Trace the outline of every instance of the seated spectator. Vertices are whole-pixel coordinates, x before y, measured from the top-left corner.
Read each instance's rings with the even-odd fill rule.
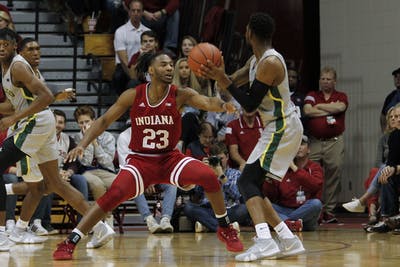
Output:
[[[235,168],[239,168],[240,171],[242,171],[250,154],[252,151],[261,135],[263,128],[262,121],[257,111],[248,112],[242,109],[242,113],[239,118],[232,121],[228,123],[226,130],[226,134],[225,143],[227,144],[229,151],[231,166]]]
[[[80,191],[86,200],[88,200],[88,190],[87,179],[82,175],[78,173],[80,168],[78,161],[70,162],[64,162],[65,158],[69,151],[73,149],[76,145],[73,139],[65,133],[63,131],[66,125],[66,115],[63,111],[55,109],[53,112],[55,116],[56,124],[56,132],[57,146],[59,153],[58,163],[61,177],[68,182],[70,182],[73,187]],[[31,231],[38,235],[58,234],[58,231],[53,228],[51,224],[51,210],[53,199],[53,193],[43,197],[32,217]],[[81,215],[79,215],[78,220],[80,219]]]
[[[208,122],[202,122],[200,125],[200,129],[198,135],[198,139],[192,142],[188,145],[186,149],[185,154],[189,156],[197,159],[203,161],[203,159],[207,159],[209,156],[209,149],[214,140],[214,129],[212,125]]]
[[[228,123],[238,118],[238,114],[236,112],[232,113],[222,112],[207,112],[207,116],[205,120],[213,125],[213,126],[216,130],[217,136],[217,140],[219,141],[223,141],[225,140],[226,128]],[[228,101],[231,102],[235,106],[238,111],[240,108],[240,104],[233,98],[232,98]]]
[[[190,87],[202,95],[204,90],[203,90],[197,78],[194,73],[190,70],[187,60],[187,58],[179,58],[175,64],[174,72],[173,77],[173,81],[172,83],[179,87],[185,88],[186,87]],[[200,110],[196,109],[192,107],[185,107],[182,113],[182,115],[184,115],[189,112],[192,112],[198,115],[200,114]]]
[[[355,198],[351,201],[343,204],[344,208],[351,212],[364,212],[367,205],[369,212],[369,224],[373,225],[373,224],[377,223],[377,211],[379,207],[378,198],[378,192],[381,186],[378,182],[378,179],[381,174],[382,169],[386,166],[385,163],[386,163],[389,151],[388,144],[388,139],[390,134],[395,128],[397,121],[394,115],[394,107],[391,107],[388,111],[386,117],[386,128],[383,134],[379,140],[377,150],[377,155],[374,168],[370,172],[369,178],[371,178],[366,181],[367,185],[366,191],[359,199]]]
[[[210,157],[206,160],[204,162],[213,168],[221,183],[228,215],[233,224],[234,228],[238,231],[240,231],[239,225],[251,225],[251,220],[245,204],[241,202],[241,196],[237,184],[237,180],[241,174],[238,170],[230,168],[228,165],[229,154],[226,145],[222,142],[218,142],[210,147]],[[210,204],[204,193],[203,187],[197,186],[192,191],[190,201],[185,203],[184,209],[184,213],[195,225],[195,232],[203,232],[209,230],[216,233],[218,223]]]
[[[368,232],[386,232],[393,230],[386,222],[389,217],[397,215],[399,212],[399,198],[400,194],[398,190],[400,186],[400,103],[395,105],[392,113],[396,121],[395,125],[396,129],[389,134],[388,145],[389,151],[386,166],[381,170],[378,181],[381,185],[381,192],[380,196],[381,200],[381,221],[364,229]]]
[[[146,31],[141,34],[141,46],[140,50],[133,55],[130,59],[128,64],[130,80],[127,85],[127,88],[132,88],[146,81],[150,81],[149,77],[141,77],[144,75],[140,71],[140,66],[138,69],[137,67],[140,61],[140,57],[141,57],[146,53],[155,53],[158,49],[159,45],[158,38],[155,32],[151,31]]]
[[[189,54],[192,48],[197,45],[197,42],[195,38],[189,35],[184,35],[186,36],[183,36],[181,43],[179,57],[188,57]]]
[[[104,132],[93,142],[85,149],[83,157],[80,160],[83,170],[83,175],[87,180],[90,189],[95,200],[102,196],[111,185],[116,176],[113,161],[115,153],[115,138],[110,132]],[[84,106],[80,106],[75,109],[74,114],[75,119],[82,131],[74,136],[75,143],[79,143],[87,129],[91,126],[95,118],[95,112],[92,107],[86,105]]]
[[[156,193],[156,187],[163,191],[162,201],[161,218],[159,224],[154,217],[151,212],[144,194],[142,194],[134,199],[137,207],[143,219],[146,223],[148,228],[151,233],[171,233],[174,229],[170,222],[173,213],[177,190],[177,187],[170,184],[161,184],[157,186],[151,185],[146,189],[146,193],[151,194]],[[129,127],[119,135],[117,142],[118,158],[121,169],[125,164],[125,160],[127,156],[131,151],[129,148],[131,137],[131,127]]]
[[[119,27],[116,31],[114,37],[115,60],[116,66],[113,76],[112,84],[112,88],[114,88],[119,95],[127,88],[127,84],[129,80],[129,70],[128,66],[129,60],[132,56],[140,50],[140,37],[143,32],[151,30],[140,22],[143,14],[143,3],[139,0],[131,0],[127,6],[129,6],[129,21],[125,24]]]
[[[301,145],[296,156],[287,173],[281,182],[274,180],[268,180],[264,182],[263,189],[264,196],[267,196],[266,201],[271,200],[273,207],[276,211],[281,219],[285,222],[292,231],[315,231],[318,225],[318,221],[322,208],[321,198],[323,186],[323,170],[319,164],[310,160],[309,155],[310,151],[307,136],[303,136]]]
[[[143,5],[144,9],[142,21],[145,26],[155,31],[158,35],[162,41],[163,45],[163,50],[171,55],[172,58],[176,57],[178,43],[179,29],[179,0],[147,0],[143,1]]]
[[[11,30],[15,31],[15,27],[13,23],[13,21],[8,8],[5,6],[1,4],[0,5],[0,29],[7,28],[11,29]]]

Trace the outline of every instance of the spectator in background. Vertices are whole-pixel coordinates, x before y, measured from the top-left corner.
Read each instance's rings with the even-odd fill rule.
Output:
[[[218,142],[210,147],[210,157],[205,160],[206,164],[213,168],[219,178],[221,184],[228,215],[233,224],[234,228],[238,231],[240,231],[239,225],[249,225],[251,220],[245,204],[241,203],[241,196],[237,184],[237,180],[240,175],[240,171],[233,169],[228,166],[228,162],[229,156],[227,146],[222,142]],[[191,201],[186,203],[184,209],[185,214],[195,225],[195,232],[203,232],[209,230],[216,233],[218,222],[213,213],[211,205],[207,198],[204,195],[204,189],[200,186],[196,186],[191,192]]]
[[[380,173],[378,181],[381,185],[381,214],[382,220],[373,226],[368,227],[364,230],[368,232],[387,232],[393,230],[394,227],[400,229],[399,219],[397,219],[397,225],[392,225],[391,219],[387,218],[394,216],[398,218],[399,210],[399,202],[400,172],[400,102],[394,106],[393,115],[396,121],[395,126],[396,128],[390,133],[388,141],[389,152],[386,165]]]
[[[169,184],[159,184],[158,186],[150,185],[146,190],[146,194],[153,194],[157,192],[156,188],[163,191],[163,197],[161,215],[160,224],[154,217],[151,212],[144,194],[139,195],[138,197],[134,198],[136,205],[143,219],[146,223],[149,231],[152,233],[170,233],[174,231],[174,229],[170,222],[173,213],[177,190],[176,186]],[[124,131],[120,134],[117,140],[117,144],[118,158],[120,166],[124,166],[128,154],[132,152],[129,148],[129,144],[131,139],[131,126]]]
[[[252,112],[248,112],[242,108],[242,113],[239,118],[232,121],[228,123],[226,131],[226,137],[225,141],[228,147],[231,161],[232,162],[231,166],[235,168],[239,168],[240,171],[242,171],[250,154],[254,148],[257,143],[263,129],[262,121],[257,110]]]
[[[198,139],[192,142],[187,146],[186,151],[186,155],[197,159],[201,161],[208,158],[210,151],[209,152],[210,147],[214,141],[215,137],[214,133],[214,129],[212,125],[208,122],[202,122],[200,125],[200,129],[198,135]]]
[[[193,72],[190,69],[187,61],[188,59],[184,57],[177,60],[175,64],[174,72],[173,77],[173,81],[172,83],[181,88],[189,87],[193,89],[199,93],[199,94],[203,94],[203,91],[199,82],[197,78]],[[182,116],[189,112],[194,112],[197,116],[200,115],[200,111],[192,107],[186,106],[182,112]]]
[[[400,68],[396,68],[392,73],[392,77],[393,75],[395,89],[388,95],[386,96],[382,109],[380,119],[381,129],[383,133],[386,127],[386,115],[389,109],[390,108],[394,106],[398,103],[400,102]]]
[[[83,168],[83,175],[87,180],[90,189],[95,200],[102,196],[111,185],[116,176],[113,162],[116,144],[114,136],[108,132],[104,132],[85,149],[83,157],[79,160]],[[88,130],[95,119],[95,112],[92,107],[86,105],[84,106],[80,106],[75,109],[74,114],[75,119],[81,130],[79,133],[74,136],[74,140],[77,144],[82,139],[84,134]]]
[[[323,220],[328,223],[338,222],[333,212],[338,202],[338,197],[340,190],[340,186],[341,172],[344,159],[344,142],[343,133],[345,129],[345,115],[348,105],[347,95],[336,90],[337,73],[335,69],[331,67],[324,67],[321,71],[319,83],[321,90],[308,93],[305,99],[304,114],[308,117],[307,126],[307,131],[310,136],[310,159],[319,163],[323,166],[325,179],[324,184],[323,199],[324,207]]]
[[[292,231],[315,231],[318,225],[318,221],[322,208],[321,200],[323,185],[323,170],[319,164],[310,160],[309,157],[310,150],[308,144],[309,140],[308,137],[303,135],[301,144],[297,154],[287,173],[281,182],[270,179],[265,181],[263,187],[263,192],[272,203],[273,207],[276,211],[281,219],[285,222]]]
[[[143,32],[151,30],[145,26],[141,22],[143,11],[143,3],[139,0],[131,0],[129,4],[129,9],[128,13],[130,18],[128,22],[117,29],[115,33],[114,40],[114,47],[116,55],[115,56],[116,66],[112,82],[112,88],[114,88],[119,95],[126,89],[127,84],[129,80],[129,70],[128,66],[129,60],[132,56],[140,50],[141,46],[140,41],[140,37]]]
[[[366,205],[368,206],[369,214],[369,224],[375,224],[377,221],[377,211],[379,206],[378,195],[378,189],[379,191],[381,186],[378,182],[378,179],[381,173],[381,171],[386,165],[387,158],[389,153],[388,141],[390,134],[396,127],[397,121],[395,117],[394,111],[394,107],[390,107],[388,111],[386,117],[386,128],[383,134],[379,140],[377,150],[377,154],[374,168],[370,169],[370,174],[368,180],[365,182],[366,186],[366,191],[359,199],[355,198],[351,201],[343,204],[344,208],[351,212],[365,212]]]
[[[300,115],[301,113],[301,119],[304,127],[306,125],[305,123],[305,119],[303,110],[305,94],[299,90],[299,83],[300,79],[298,71],[294,68],[288,68],[288,75],[289,87],[291,95],[291,100],[299,110],[298,111]]]
[[[130,59],[128,64],[130,80],[127,85],[127,88],[133,88],[139,84],[146,81],[150,81],[150,77],[144,73],[139,70],[138,65],[142,56],[146,53],[154,53],[158,51],[159,45],[159,41],[157,36],[155,32],[150,30],[151,31],[146,31],[141,34],[140,38],[141,42],[141,46],[140,50],[133,55]]]
[[[12,18],[9,11],[7,7],[1,4],[0,5],[0,29],[8,27],[6,28],[8,28],[14,31],[15,31],[15,26],[14,26]]]
[[[143,1],[144,11],[142,21],[145,26],[155,31],[158,35],[162,41],[163,46],[163,50],[168,53],[173,57],[176,57],[177,51],[179,31],[179,0],[147,0]]]
[[[181,43],[179,57],[188,57],[189,54],[192,48],[197,45],[197,42],[195,38],[189,35],[184,35],[186,36],[183,36]]]

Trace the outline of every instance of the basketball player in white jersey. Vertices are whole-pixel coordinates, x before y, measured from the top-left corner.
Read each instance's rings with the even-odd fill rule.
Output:
[[[5,130],[12,126],[13,134],[5,140],[0,151],[0,175],[8,167],[23,159],[37,161],[41,174],[30,173],[29,162],[20,165],[22,175],[26,175],[31,179],[28,183],[29,191],[25,197],[20,217],[13,232],[10,236],[11,240],[18,243],[36,243],[42,241],[26,231],[30,219],[44,192],[54,192],[61,196],[82,214],[85,214],[89,207],[83,196],[68,183],[59,177],[58,168],[58,156],[56,147],[55,124],[54,114],[46,107],[53,102],[54,96],[44,83],[40,81],[27,61],[15,53],[16,47],[16,33],[6,28],[0,30],[0,59],[2,70],[2,83],[10,108],[10,115],[0,120],[0,130]],[[0,178],[0,244],[5,250],[11,245],[1,234],[3,228],[5,216],[5,199],[6,191],[4,185],[4,181]]]
[[[251,112],[257,109],[261,116],[265,128],[256,146],[248,159],[238,183],[239,188],[255,226],[257,236],[253,245],[247,251],[236,256],[236,261],[253,261],[258,259],[296,255],[304,252],[305,250],[300,240],[293,234],[279,217],[268,200],[264,201],[261,189],[265,177],[281,180],[287,171],[296,154],[301,143],[303,128],[295,107],[290,100],[287,71],[284,59],[277,51],[272,48],[272,37],[275,27],[273,19],[267,13],[255,13],[250,18],[246,31],[246,40],[251,45],[254,56],[245,66],[229,77],[224,71],[224,66],[216,67],[210,60],[206,66],[202,66],[200,73],[203,77],[216,80],[221,91],[227,90],[241,105],[246,111]],[[281,245],[279,247],[271,235],[268,224],[277,232]],[[250,81],[250,89],[245,91],[236,87]]]

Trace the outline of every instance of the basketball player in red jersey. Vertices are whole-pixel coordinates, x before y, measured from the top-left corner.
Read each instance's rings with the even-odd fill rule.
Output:
[[[95,204],[72,232],[69,237],[59,244],[53,255],[54,260],[66,260],[71,259],[75,247],[79,240],[87,234],[98,221],[124,201],[142,194],[147,186],[154,184],[170,183],[186,190],[196,184],[203,187],[212,206],[219,223],[217,235],[220,240],[225,243],[228,251],[243,251],[243,246],[235,231],[229,223],[220,184],[213,170],[202,162],[182,154],[176,147],[181,135],[181,115],[179,111],[186,105],[203,110],[219,112],[227,111],[234,112],[234,106],[216,97],[206,97],[189,88],[178,88],[171,84],[173,76],[173,60],[163,52],[148,56],[148,72],[151,77],[151,83],[143,84],[124,92],[105,114],[95,121],[76,148],[69,153],[68,160],[74,160],[78,157],[82,157],[85,148],[111,124],[131,108],[130,114],[132,125],[132,136],[129,147],[133,152],[128,156],[124,167],[122,167],[111,187]],[[104,244],[113,236],[104,234],[104,239],[98,241]]]

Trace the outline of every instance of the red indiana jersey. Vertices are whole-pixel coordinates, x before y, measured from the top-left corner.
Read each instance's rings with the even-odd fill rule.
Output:
[[[181,136],[181,115],[178,110],[176,103],[177,86],[169,85],[168,92],[163,100],[158,105],[151,105],[148,100],[148,96],[147,92],[149,83],[145,84],[142,84],[136,87],[136,96],[130,112],[131,124],[132,132],[129,147],[133,152],[154,154],[163,153],[169,151],[174,150]]]

